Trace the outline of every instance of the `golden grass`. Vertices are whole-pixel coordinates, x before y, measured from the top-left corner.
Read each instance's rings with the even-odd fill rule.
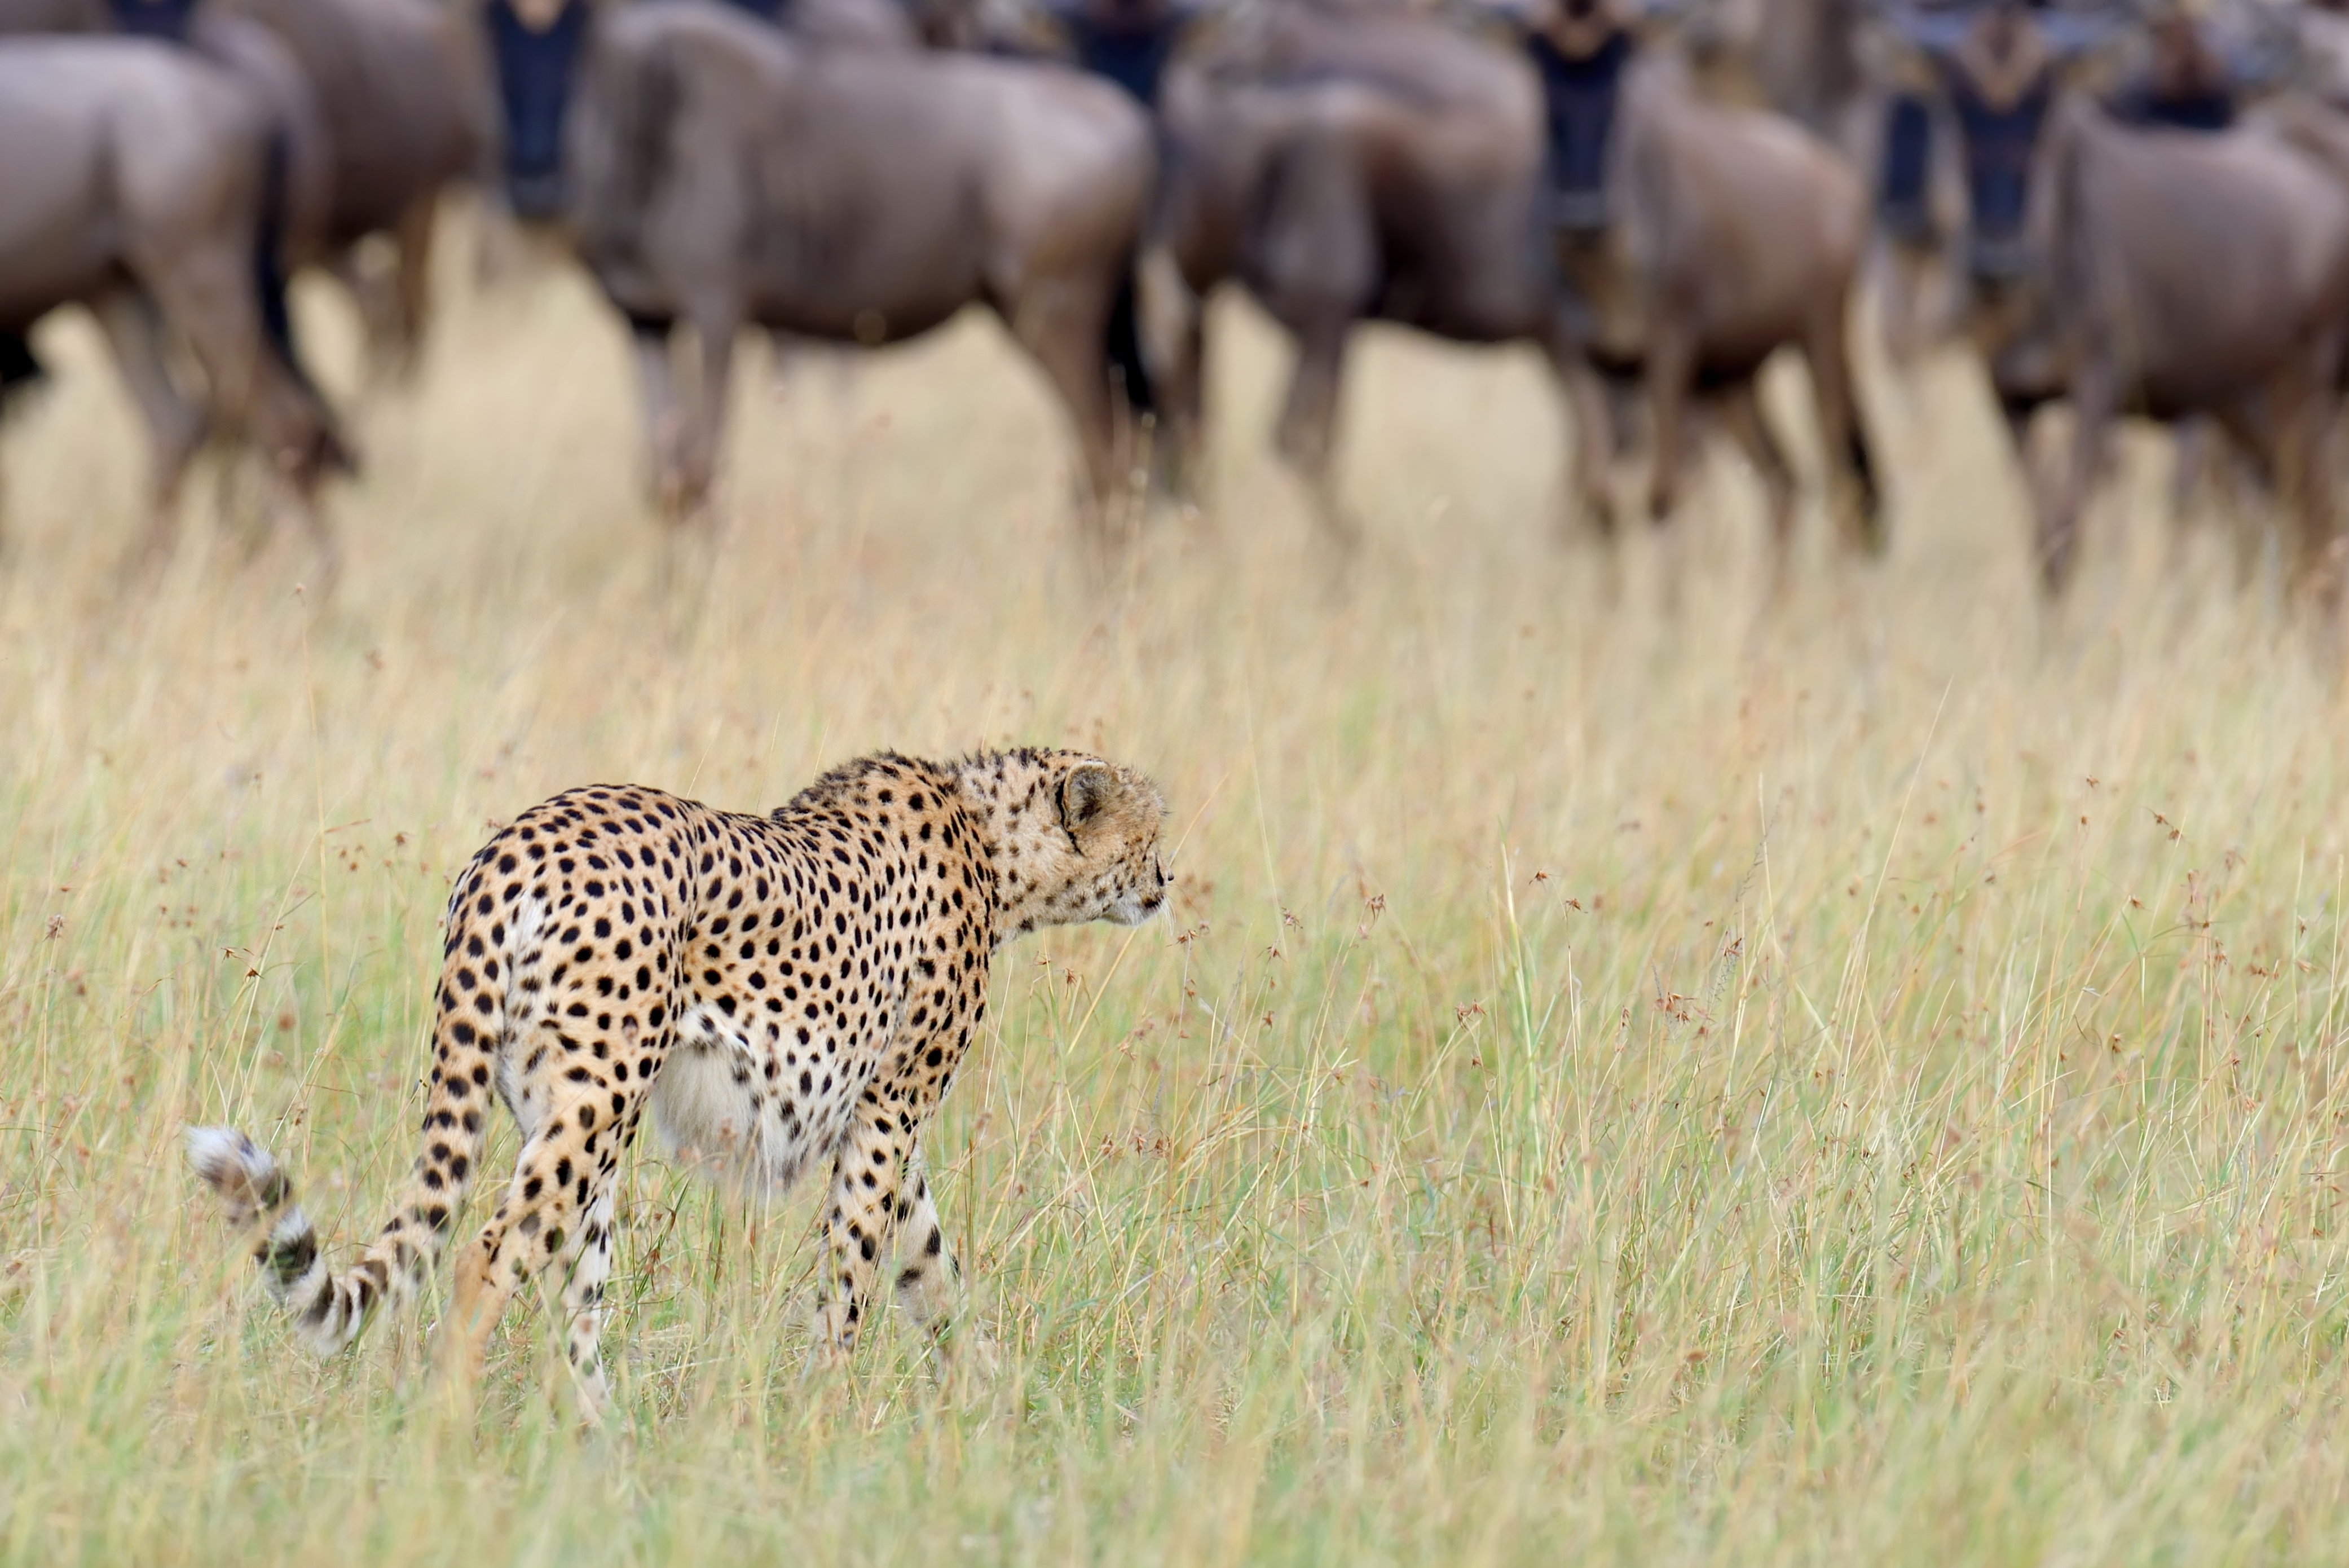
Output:
[[[2344,739],[2339,695],[2208,543],[2169,575],[2143,463],[2103,525],[2072,616],[2042,633],[2014,496],[1961,368],[1939,369],[1897,426],[1898,548],[1880,572],[1832,574],[1813,548],[1793,604],[1761,621],[1751,490],[1723,462],[1692,507],[1688,600],[1664,615],[1644,545],[1617,604],[1547,535],[1558,436],[1531,362],[1373,335],[1350,387],[1345,469],[1372,545],[1336,589],[1264,444],[1280,351],[1238,307],[1225,312],[1214,519],[1154,530],[1125,587],[1096,596],[1071,567],[1061,432],[1034,378],[986,322],[775,395],[746,370],[719,562],[699,595],[663,587],[616,330],[575,280],[452,297],[420,386],[359,418],[370,472],[338,505],[351,565],[336,603],[312,614],[293,544],[241,568],[200,505],[160,587],[122,601],[107,578],[134,524],[139,450],[86,329],[50,331],[64,381],[1,445],[10,540],[0,601],[0,1538],[21,1562],[2259,1562],[2349,1556],[2340,1218]],[[476,1428],[440,1419],[419,1378],[421,1322],[383,1323],[355,1355],[319,1365],[276,1322],[181,1167],[183,1124],[233,1119],[277,1147],[338,1246],[364,1233],[409,1158],[445,880],[496,820],[566,784],[633,778],[749,809],[874,746],[942,753],[1011,739],[1087,744],[1155,772],[1174,807],[1180,898],[1154,927],[1059,932],[1001,955],[990,1025],[934,1137],[944,1206],[1003,1359],[997,1376],[938,1389],[895,1323],[843,1377],[802,1379],[812,1249],[803,1201],[754,1213],[637,1152],[628,1168],[613,1324],[617,1431],[574,1438],[542,1319],[508,1323]],[[349,358],[337,305],[303,302],[336,367]]]

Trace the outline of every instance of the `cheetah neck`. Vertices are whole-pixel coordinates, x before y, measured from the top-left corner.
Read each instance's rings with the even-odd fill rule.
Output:
[[[974,819],[982,852],[994,872],[995,945],[999,947],[1042,922],[1040,912],[1050,888],[1035,872],[1066,839],[1059,816],[1054,759],[1050,753],[1024,751],[978,753],[945,767]]]

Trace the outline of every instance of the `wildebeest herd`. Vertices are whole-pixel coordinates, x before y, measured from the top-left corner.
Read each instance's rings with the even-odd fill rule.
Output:
[[[1226,282],[1244,287],[1296,343],[1277,440],[1335,541],[1353,535],[1330,470],[1340,389],[1355,324],[1383,319],[1464,343],[1530,343],[1554,372],[1572,430],[1561,524],[1611,540],[1617,450],[1644,443],[1649,516],[1667,519],[1706,422],[1734,439],[1765,487],[1778,575],[1785,576],[1798,483],[1755,391],[1760,368],[1785,349],[1806,365],[1836,535],[1856,555],[1884,547],[1887,509],[1852,371],[1856,300],[1872,277],[1894,362],[1951,337],[1977,348],[2027,467],[2040,410],[2064,405],[2068,447],[2034,494],[2042,580],[2059,593],[2118,416],[2168,421],[2185,451],[2240,459],[2281,501],[2293,584],[2328,608],[2337,596],[2333,436],[2349,332],[2349,16],[2283,0],[2043,6],[2001,0],[0,0],[0,399],[43,375],[28,334],[46,312],[83,304],[100,322],[154,442],[152,522],[137,561],[162,552],[187,469],[208,441],[259,454],[279,505],[316,521],[319,486],[357,460],[295,343],[286,280],[321,267],[351,287],[378,372],[397,378],[423,334],[435,214],[452,187],[471,187],[492,221],[559,234],[625,321],[636,349],[656,504],[672,520],[700,514],[717,472],[732,349],[743,330],[873,347],[925,333],[975,303],[995,310],[1068,410],[1089,536],[1106,545],[1115,501],[1137,484],[1188,494],[1204,432],[1205,299]]]

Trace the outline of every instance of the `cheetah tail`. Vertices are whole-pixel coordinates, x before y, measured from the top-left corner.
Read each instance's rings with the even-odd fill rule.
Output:
[[[292,1182],[269,1154],[234,1128],[191,1127],[187,1134],[188,1156],[197,1174],[219,1194],[232,1226],[240,1231],[266,1227],[254,1251],[269,1294],[289,1311],[321,1355],[337,1349],[352,1336],[333,1309],[338,1293],[320,1254],[314,1226],[294,1198]]]
[[[192,1127],[187,1133],[188,1156],[198,1176],[219,1195],[231,1225],[242,1231],[263,1231],[253,1251],[267,1293],[288,1314],[301,1337],[321,1355],[332,1355],[357,1339],[376,1307],[388,1299],[398,1305],[410,1297],[438,1254],[439,1233],[410,1218],[415,1211],[407,1202],[362,1258],[338,1277],[323,1257],[313,1223],[295,1199],[293,1182],[270,1154],[236,1129]]]

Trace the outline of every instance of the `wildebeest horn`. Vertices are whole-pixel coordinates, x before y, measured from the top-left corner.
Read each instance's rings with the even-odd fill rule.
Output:
[[[1477,20],[1491,21],[1519,27],[1529,26],[1539,19],[1540,0],[1452,0],[1449,8]]]
[[[2135,23],[2137,5],[2109,5],[2091,9],[2051,9],[2035,13],[2033,18],[2049,45],[2059,57],[2067,57],[2095,52],[2114,41]]]
[[[1936,8],[1928,12],[1908,0],[1884,0],[1876,9],[1879,22],[1893,35],[1914,47],[1938,52],[1954,49],[1963,41],[1974,15],[1971,9]]]
[[[2132,25],[2135,9],[2143,0],[2106,0],[2099,5],[2071,7],[2030,8],[2028,16],[2050,49],[2061,58],[2099,50]],[[1889,31],[1912,47],[1937,53],[1953,50],[1963,42],[1982,8],[1979,6],[1936,6],[1929,10],[1909,0],[1881,0],[1875,9],[1878,20]],[[2021,0],[2007,0],[2008,4],[2021,5]]]

